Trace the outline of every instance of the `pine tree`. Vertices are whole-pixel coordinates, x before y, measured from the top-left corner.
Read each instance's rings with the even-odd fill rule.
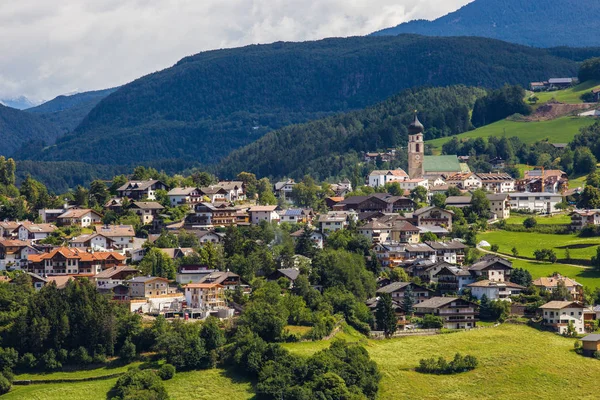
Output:
[[[488,321],[492,319],[492,313],[490,300],[488,299],[487,295],[483,294],[481,298],[480,303],[480,319],[484,321]]]
[[[404,292],[404,297],[402,305],[403,309],[406,314],[407,315],[411,315],[414,311],[414,300],[412,288],[411,284],[408,284]]]
[[[378,328],[383,330],[386,337],[388,337],[394,334],[397,328],[397,319],[392,300],[391,295],[387,293],[384,293],[380,295],[379,301],[377,305],[376,312],[376,320]]]

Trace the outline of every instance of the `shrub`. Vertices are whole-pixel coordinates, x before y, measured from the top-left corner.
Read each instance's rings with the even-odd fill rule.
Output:
[[[84,365],[89,364],[93,361],[87,350],[83,347],[81,346],[70,353],[69,361],[73,364],[78,365]]]
[[[443,321],[441,317],[434,316],[433,314],[428,314],[424,316],[422,320],[421,327],[425,329],[438,329],[443,327]]]
[[[132,369],[118,379],[115,385],[107,397],[114,400],[139,399],[165,400],[169,397],[162,381],[154,371],[149,370]]]
[[[595,351],[593,354],[593,357],[596,359],[600,360],[600,353],[599,351]]]
[[[433,358],[420,360],[419,365],[416,369],[419,372],[433,374],[453,374],[465,372],[475,369],[478,365],[478,361],[474,356],[468,355],[464,357],[459,353],[456,353],[452,361],[448,362],[443,357],[439,357],[437,361]]]
[[[7,370],[5,369],[11,370],[15,367],[19,359],[18,353],[15,349],[11,348],[0,348],[0,370]]]
[[[582,343],[578,340],[576,340],[574,344],[574,349],[577,354],[583,354],[583,352]]]
[[[21,369],[30,370],[34,369],[37,365],[37,360],[35,356],[31,353],[25,353],[21,358],[19,362],[19,366]]]
[[[0,374],[0,395],[5,394],[9,392],[12,386],[11,382],[7,379],[4,375]]]
[[[42,355],[42,356],[40,360],[40,367],[45,370],[50,371],[56,370],[62,368],[62,363],[56,359],[56,354],[54,350],[50,349],[49,351]]]
[[[169,364],[163,364],[158,371],[158,375],[163,381],[165,380],[169,380],[173,378],[176,372],[176,368],[173,365]]]
[[[534,228],[537,224],[537,220],[533,217],[529,217],[525,219],[523,223],[523,226],[528,229]]]
[[[498,252],[499,250],[499,245],[495,244],[494,243],[491,247],[491,251],[494,252]]]

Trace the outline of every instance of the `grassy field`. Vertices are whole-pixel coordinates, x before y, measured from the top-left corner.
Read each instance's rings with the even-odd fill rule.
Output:
[[[553,99],[554,99],[560,102],[570,104],[577,104],[582,103],[580,96],[590,91],[595,88],[600,87],[600,81],[587,81],[568,89],[559,91],[549,92],[540,92],[535,94],[539,99],[536,107]],[[531,93],[531,92],[528,93],[527,99]]]
[[[173,379],[165,382],[166,387],[171,400],[179,400],[198,399],[202,400],[217,399],[241,400],[253,398],[252,386],[250,382],[220,369],[177,373]],[[116,382],[117,378],[108,380],[76,383],[67,383],[45,384],[25,386],[14,386],[11,392],[3,396],[3,399],[14,400],[18,399],[35,400],[106,400],[107,394]],[[31,379],[60,379],[61,373],[29,375]],[[70,378],[90,376],[87,370],[83,373],[71,373]],[[23,379],[21,374],[17,379]]]
[[[313,328],[309,326],[299,326],[287,325],[285,328],[288,332],[292,334],[303,335],[309,332]]]
[[[582,268],[574,266],[561,264],[540,263],[518,259],[512,259],[514,269],[515,268],[522,268],[529,271],[534,279],[549,276],[556,272],[575,280],[586,287],[595,288],[600,288],[600,272],[594,270],[589,268]]]
[[[596,120],[592,118],[562,117],[554,120],[535,122],[519,122],[504,120],[456,136],[459,140],[480,137],[486,138],[492,136],[519,137],[524,143],[534,143],[538,141],[547,139],[554,143],[566,143],[570,142],[582,127],[586,127],[592,125]],[[447,137],[426,142],[435,149],[440,150],[443,144],[450,140],[453,137]]]
[[[382,341],[368,341],[366,345],[371,357],[379,364],[383,377],[380,389],[380,399],[521,399],[596,398],[597,386],[594,377],[600,375],[600,361],[581,357],[573,351],[573,339],[566,339],[551,333],[541,332],[528,327],[507,324],[496,328],[425,337],[411,337]],[[441,356],[450,359],[457,352],[474,355],[481,364],[476,370],[462,374],[450,376],[423,375],[414,371],[420,359]],[[298,343],[285,346],[297,354],[309,355],[325,346],[321,343]]]
[[[583,176],[574,179],[570,179],[569,182],[569,189],[576,189],[581,187],[582,188],[584,187],[587,179],[587,175],[583,175]]]
[[[575,235],[544,234],[524,232],[492,231],[478,234],[478,240],[484,240],[488,242],[492,245],[497,244],[499,247],[499,252],[511,255],[513,247],[516,247],[520,256],[534,258],[534,251],[538,249],[553,249],[559,258],[564,258],[567,247],[571,254],[571,258],[588,259],[595,255],[597,246],[600,245],[600,238],[580,238]]]
[[[555,224],[560,225],[565,224],[567,225],[571,223],[571,218],[565,214],[560,215],[546,216],[537,216],[535,217],[538,224],[543,225],[551,225]],[[517,224],[522,225],[525,219],[529,217],[524,215],[512,214],[512,216],[506,220],[506,224]]]

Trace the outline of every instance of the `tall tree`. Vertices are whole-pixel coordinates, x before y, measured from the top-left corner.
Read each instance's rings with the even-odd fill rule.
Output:
[[[379,296],[379,300],[376,309],[376,320],[378,329],[382,329],[387,337],[392,335],[396,332],[397,328],[397,318],[391,296],[389,293],[384,293]]]
[[[407,315],[411,315],[414,311],[414,296],[411,284],[410,284],[406,286],[404,293],[402,306],[403,310],[406,314]]]

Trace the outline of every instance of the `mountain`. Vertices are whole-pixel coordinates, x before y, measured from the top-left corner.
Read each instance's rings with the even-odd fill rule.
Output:
[[[115,92],[118,88],[109,89],[79,93],[71,95],[61,95],[52,100],[35,107],[27,109],[26,112],[34,113],[39,115],[44,119],[57,126],[64,134],[73,131],[82,121],[85,117],[102,99]]]
[[[272,130],[375,104],[409,87],[463,84],[471,86],[498,87],[506,83],[526,85],[530,81],[555,76],[575,76],[579,66],[571,60],[553,55],[547,51],[481,38],[435,38],[412,35],[393,37],[359,37],[299,43],[279,43],[205,52],[183,59],[172,67],[141,78],[124,86],[101,101],[73,132],[59,139],[56,146],[42,147],[19,154],[24,158],[52,161],[75,161],[113,165],[150,162],[159,159],[172,159],[207,164],[215,163],[235,149],[253,142]]]
[[[476,0],[456,11],[433,21],[417,20],[401,24],[395,27],[382,30],[372,34],[376,36],[406,34],[408,33],[432,36],[474,36],[498,39],[505,41],[537,47],[574,46],[572,47],[600,46],[600,36],[595,34],[600,20],[600,2],[595,0]]]
[[[61,134],[60,128],[46,121],[39,116],[9,107],[0,105],[0,155],[10,156],[25,143],[31,141],[49,143],[53,143]]]
[[[18,110],[22,110],[30,108],[35,106],[36,104],[25,97],[24,96],[20,96],[20,97],[9,99],[0,99],[0,105],[4,105],[4,106],[13,108]]]
[[[267,134],[257,141],[241,149],[235,151],[221,161],[214,171],[222,178],[234,178],[241,170],[274,178],[288,177],[301,179],[306,173],[319,180],[342,175],[349,177],[355,167],[360,161],[361,152],[406,146],[408,137],[407,127],[412,120],[415,109],[419,110],[419,118],[426,127],[426,140],[458,134],[472,129],[470,114],[476,98],[484,96],[486,92],[482,89],[459,86],[442,88],[409,89],[381,103],[363,110],[340,114],[324,119],[287,127]]]

